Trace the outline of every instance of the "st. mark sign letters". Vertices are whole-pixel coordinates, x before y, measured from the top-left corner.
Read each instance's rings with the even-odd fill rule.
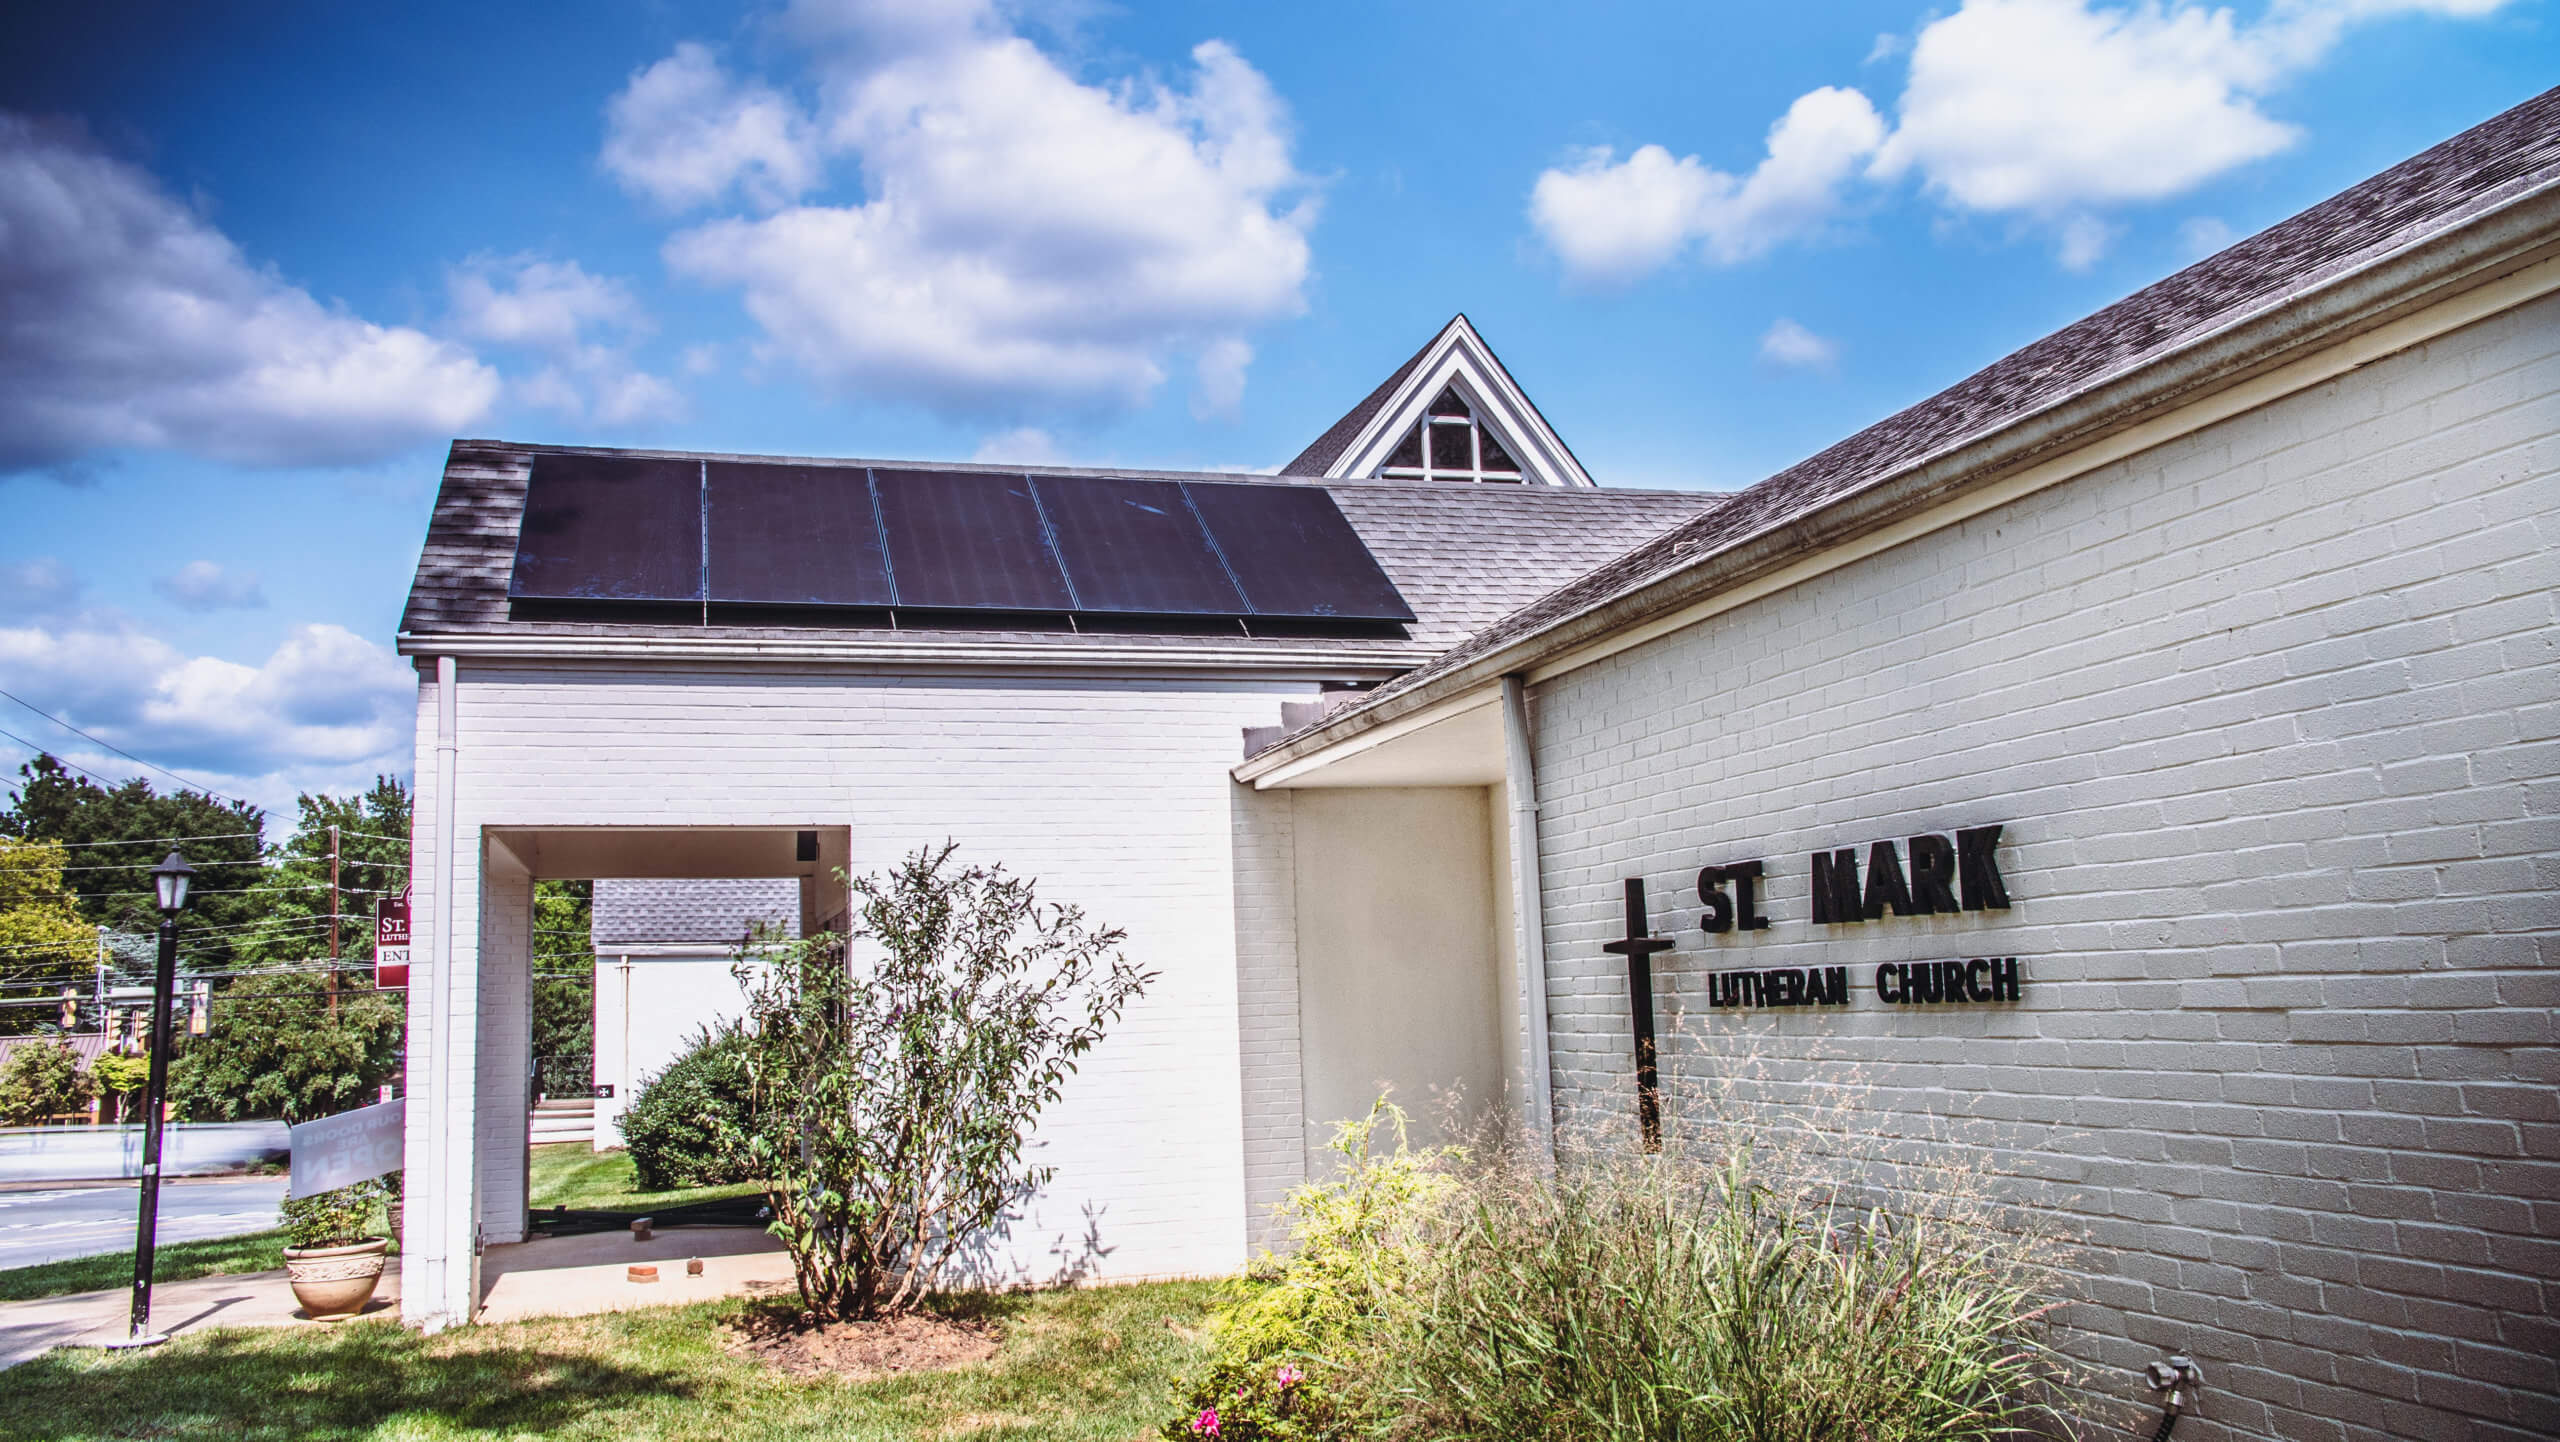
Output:
[[[2003,824],[1873,842],[1863,849],[1845,846],[1810,856],[1811,923],[1825,926],[1853,926],[1900,917],[2007,911],[2011,905],[1997,854]],[[2021,1001],[2024,978],[2021,960],[2014,956],[1878,963],[1867,988],[1884,1004],[1904,1007]],[[1676,946],[1672,939],[1652,936],[1643,880],[1626,879],[1626,935],[1603,948],[1627,959],[1637,1066],[1640,1116],[1647,1147],[1658,1147],[1660,1128],[1651,958]],[[1719,1009],[1752,1008],[1847,1007],[1853,994],[1848,966],[1833,965],[1713,971],[1705,977],[1708,1006]],[[1773,920],[1760,909],[1767,864],[1756,859],[1707,865],[1698,874],[1699,928],[1713,938],[1768,930]]]

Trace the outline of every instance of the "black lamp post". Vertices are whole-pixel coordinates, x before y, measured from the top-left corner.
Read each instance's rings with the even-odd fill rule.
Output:
[[[174,849],[152,873],[161,915],[144,1123],[145,1129],[129,1336],[121,1345],[129,1347],[153,1346],[167,1339],[149,1332],[149,1323],[168,1069],[170,1057],[176,957],[176,917],[185,904],[193,870]]]

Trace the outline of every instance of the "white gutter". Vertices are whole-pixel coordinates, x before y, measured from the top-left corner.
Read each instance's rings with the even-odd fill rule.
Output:
[[[1544,942],[1535,770],[1528,724],[1525,679],[1516,673],[1501,679],[1506,749],[1505,789],[1509,804],[1509,846],[1518,984],[1522,1001],[1521,1017],[1528,1044],[1526,1066],[1533,1130],[1551,1163],[1555,1148],[1546,956]]]
[[[937,669],[1003,669],[1009,674],[1107,672],[1118,677],[1156,672],[1178,674],[1214,673],[1260,679],[1381,679],[1401,674],[1441,654],[1441,648],[1420,644],[1368,651],[1293,646],[1190,648],[1114,645],[1028,645],[1004,643],[861,641],[779,638],[660,637],[401,632],[396,641],[399,654],[495,660],[590,662],[617,659],[638,661],[839,663],[850,666]]]

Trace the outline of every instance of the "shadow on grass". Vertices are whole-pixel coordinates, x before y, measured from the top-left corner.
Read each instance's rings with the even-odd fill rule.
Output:
[[[591,1414],[693,1395],[701,1377],[684,1369],[603,1356],[528,1339],[500,1341],[483,1332],[424,1339],[393,1325],[366,1322],[319,1333],[266,1330],[210,1333],[140,1355],[61,1350],[11,1369],[0,1382],[8,1395],[0,1435],[14,1440],[126,1437],[354,1438],[374,1435],[387,1424],[404,1433],[494,1432],[514,1436],[555,1432]]]

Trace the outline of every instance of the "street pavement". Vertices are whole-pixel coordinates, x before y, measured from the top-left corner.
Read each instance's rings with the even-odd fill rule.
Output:
[[[0,1189],[0,1269],[82,1256],[131,1250],[135,1235],[137,1190],[134,1183],[78,1183],[26,1189]],[[229,1179],[173,1179],[162,1184],[157,1237],[162,1245],[246,1233],[276,1226],[288,1179],[278,1176]]]

